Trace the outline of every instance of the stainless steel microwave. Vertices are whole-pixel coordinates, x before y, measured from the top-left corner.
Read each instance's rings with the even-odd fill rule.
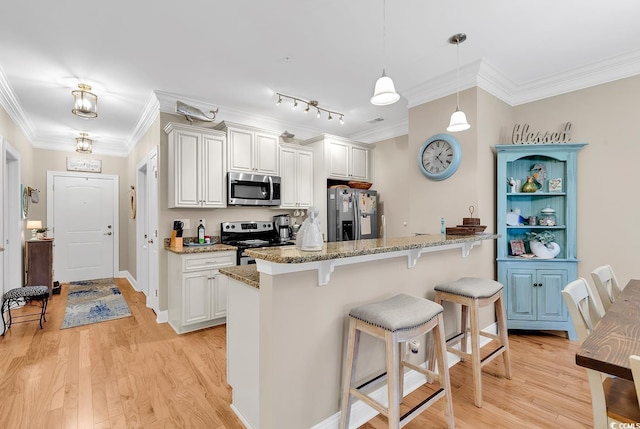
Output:
[[[251,206],[279,206],[281,202],[280,189],[281,191],[281,178],[277,176],[261,175],[248,173],[228,172],[227,180],[228,186],[228,205]]]

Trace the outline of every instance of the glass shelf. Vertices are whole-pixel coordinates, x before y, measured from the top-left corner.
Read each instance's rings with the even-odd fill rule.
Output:
[[[566,196],[566,192],[543,192],[527,193],[522,192],[518,193],[506,193],[507,198],[530,197],[539,197],[560,196]]]
[[[512,225],[508,225],[506,230],[513,229],[552,229],[561,230],[566,229],[566,225],[547,226],[537,225],[516,225],[518,226]]]

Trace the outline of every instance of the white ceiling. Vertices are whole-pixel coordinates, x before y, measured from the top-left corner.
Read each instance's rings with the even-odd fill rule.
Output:
[[[386,43],[383,51],[383,0],[283,0],[261,1],[183,0],[179,1],[123,0],[95,1],[64,0],[6,1],[0,11],[0,102],[36,147],[73,151],[75,137],[83,130],[94,139],[94,153],[126,156],[160,110],[172,112],[178,99],[206,111],[219,108],[217,119],[253,124],[296,134],[296,138],[308,138],[325,132],[371,142],[407,132],[407,108],[456,92],[456,47],[447,43],[449,36],[462,31],[469,37],[460,47],[460,89],[478,85],[511,105],[515,105],[640,73],[640,3],[636,0],[386,0]],[[275,91],[319,102],[321,107],[344,113],[345,124],[291,110],[290,105],[275,106]],[[71,91],[81,82],[91,85],[99,98],[97,119],[81,119],[73,115]],[[369,104],[375,82],[384,66],[402,97],[394,106],[378,107]],[[373,124],[367,122],[380,116],[384,121]]]

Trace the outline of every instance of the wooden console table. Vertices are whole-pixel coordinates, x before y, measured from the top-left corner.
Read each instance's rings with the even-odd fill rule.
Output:
[[[26,286],[47,286],[51,298],[53,286],[53,239],[46,239],[44,240],[29,240],[25,242],[25,256]]]

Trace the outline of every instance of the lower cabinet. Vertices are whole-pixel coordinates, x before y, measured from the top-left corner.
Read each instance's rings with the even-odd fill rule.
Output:
[[[537,330],[550,330],[567,331],[570,338],[574,339],[576,335],[561,293],[571,278],[576,278],[576,268],[574,263],[555,263],[551,262],[543,263],[539,262],[531,263],[523,262],[515,263],[499,266],[499,279],[505,287],[505,295],[507,318],[507,328],[512,329]]]
[[[236,255],[234,251],[182,254],[169,253],[168,269],[169,279],[169,301],[168,306],[170,326],[179,334],[225,323],[226,319],[226,313],[228,278],[220,274],[217,268],[235,265]]]

